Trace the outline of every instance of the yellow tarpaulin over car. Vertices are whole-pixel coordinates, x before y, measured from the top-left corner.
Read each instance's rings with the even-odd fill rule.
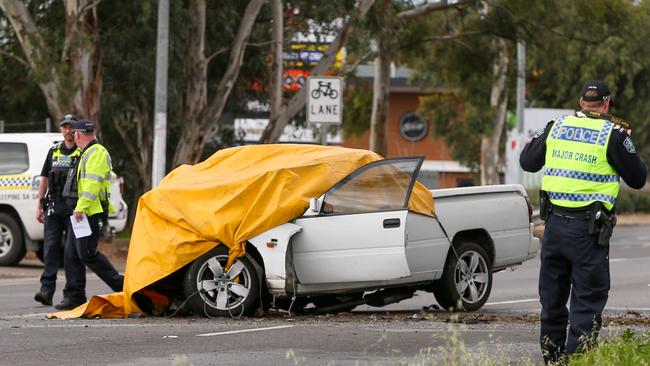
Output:
[[[315,145],[278,144],[274,145],[254,145],[221,150],[199,164],[181,166],[165,177],[158,187],[143,195],[139,200],[126,263],[124,289],[121,293],[93,297],[91,301],[71,311],[55,313],[49,316],[60,318],[93,317],[124,317],[141,311],[133,300],[133,295],[185,266],[220,243],[230,247],[230,262],[245,254],[245,241],[272,228],[301,216],[309,206],[309,199],[320,196],[359,167],[382,158],[372,151]],[[434,217],[433,197],[425,187],[419,183],[414,186],[408,209]]]

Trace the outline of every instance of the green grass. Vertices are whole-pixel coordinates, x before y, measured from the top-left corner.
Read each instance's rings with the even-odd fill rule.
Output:
[[[650,331],[637,337],[631,329],[626,329],[619,338],[600,342],[599,346],[583,354],[572,356],[569,361],[568,366],[588,366],[597,365],[620,366],[650,366]]]

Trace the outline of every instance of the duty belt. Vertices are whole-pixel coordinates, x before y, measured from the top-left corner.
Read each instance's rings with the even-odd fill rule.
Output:
[[[565,218],[585,220],[590,220],[590,209],[589,207],[577,209],[569,209],[554,205],[552,205],[550,211],[551,214],[561,217]]]

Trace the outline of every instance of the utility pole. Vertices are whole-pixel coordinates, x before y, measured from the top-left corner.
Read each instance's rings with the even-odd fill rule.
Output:
[[[517,41],[517,93],[516,104],[517,126],[518,137],[517,146],[517,152],[520,153],[525,139],[524,134],[524,120],[525,88],[526,66],[525,41]],[[523,184],[523,170],[517,166],[518,176],[518,183]]]
[[[152,174],[152,188],[156,187],[160,182],[164,176],[166,171],[166,143],[167,121],[167,97],[168,75],[168,58],[169,36],[169,0],[159,0],[158,13],[156,63],[155,105],[154,108],[154,138],[153,151]]]
[[[45,122],[46,132],[49,133],[51,132],[51,121],[49,117],[45,119]]]

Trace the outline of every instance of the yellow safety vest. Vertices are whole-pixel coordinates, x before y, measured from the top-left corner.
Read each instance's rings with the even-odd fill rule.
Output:
[[[557,118],[546,140],[545,170],[542,182],[542,189],[548,192],[551,202],[555,205],[570,208],[576,208],[585,207],[595,202],[601,202],[607,210],[611,210],[615,203],[619,191],[620,179],[617,173],[607,161],[607,145],[615,124],[607,120],[597,119],[568,115]]]
[[[109,200],[111,178],[112,164],[110,156],[106,148],[101,145],[96,143],[83,150],[77,168],[77,184],[78,200],[75,210],[84,212],[88,216],[103,212],[101,202],[108,202],[109,212],[115,212]]]

